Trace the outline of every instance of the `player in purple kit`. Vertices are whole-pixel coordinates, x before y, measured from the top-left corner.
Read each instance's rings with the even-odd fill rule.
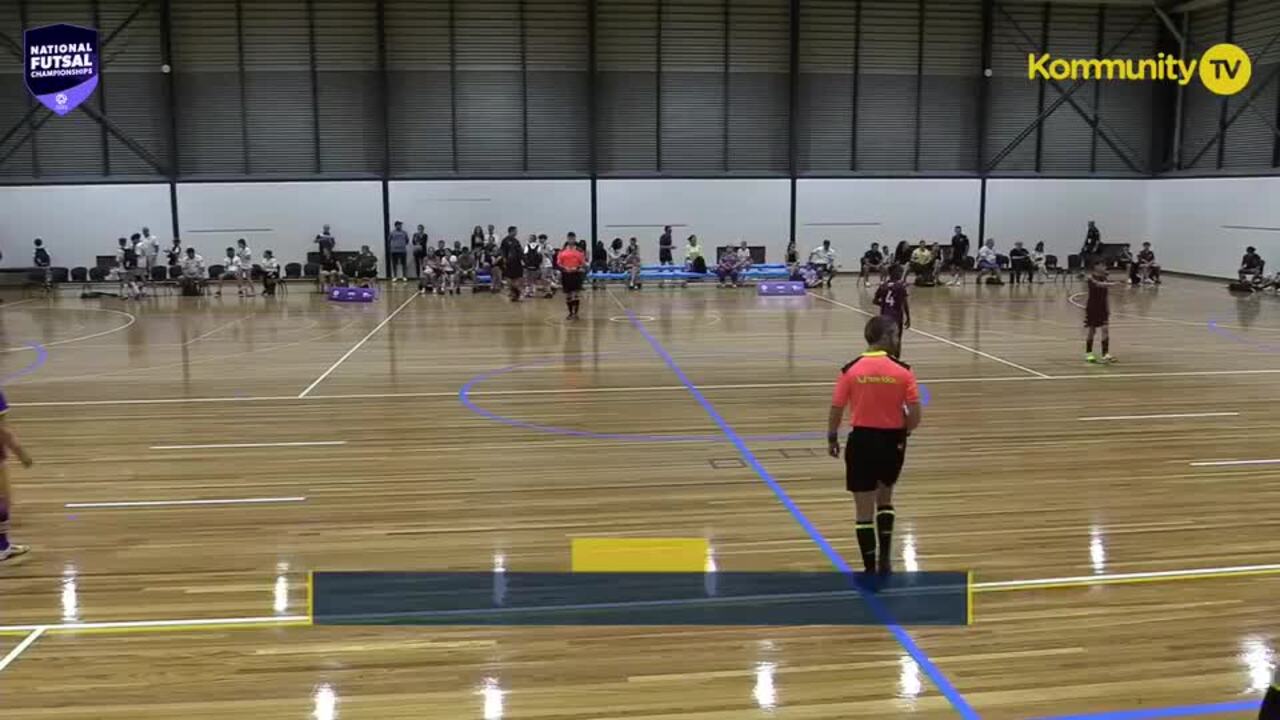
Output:
[[[1088,279],[1088,294],[1085,310],[1085,325],[1087,329],[1086,346],[1086,363],[1113,363],[1115,359],[1109,352],[1109,287],[1115,283],[1109,281],[1105,265],[1103,261],[1095,261]],[[1102,358],[1098,358],[1093,352],[1095,333],[1101,328],[1101,340]]]
[[[15,436],[6,426],[3,418],[9,409],[4,394],[0,392],[0,566],[9,561],[26,553],[31,549],[27,546],[9,542],[7,532],[12,503],[12,495],[9,488],[8,475],[5,461],[10,453],[17,456],[24,466],[31,467],[32,459]]]
[[[898,352],[894,356],[901,356],[901,340],[904,330],[911,327],[907,287],[903,281],[903,269],[901,265],[893,265],[889,271],[889,279],[878,287],[874,296],[874,302],[880,309],[880,314],[888,317],[894,320],[898,326],[899,334]]]

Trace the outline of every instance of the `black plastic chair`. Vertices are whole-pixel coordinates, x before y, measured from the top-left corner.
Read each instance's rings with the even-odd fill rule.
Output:
[[[167,278],[167,270],[165,266],[153,266],[150,270],[150,279],[154,282],[164,282]]]
[[[300,279],[302,276],[302,265],[296,262],[286,264],[284,268],[284,278],[291,279]]]
[[[107,277],[107,269],[100,267],[93,267],[88,270],[89,281],[95,283],[105,282]]]
[[[86,283],[88,280],[88,268],[81,266],[70,269],[70,282]]]
[[[226,271],[225,265],[216,264],[208,267],[209,279],[220,280]]]
[[[303,276],[310,279],[313,279],[318,277],[320,269],[319,265],[315,263],[307,263],[303,268]]]
[[[181,266],[176,265],[168,267],[168,276],[170,280],[177,281],[181,279],[182,275],[182,270]]]

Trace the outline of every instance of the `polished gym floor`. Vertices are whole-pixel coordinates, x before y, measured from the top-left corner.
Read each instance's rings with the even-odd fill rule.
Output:
[[[745,718],[1062,717],[1151,709],[1222,718],[1250,718],[1275,665],[1280,551],[1280,297],[1231,297],[1221,282],[1172,277],[1160,288],[1112,289],[1114,366],[1084,364],[1079,284],[912,289],[914,330],[903,349],[929,398],[896,498],[898,568],[974,572],[975,624],[965,627],[386,627],[311,627],[308,604],[309,570],[569,570],[573,538],[707,538],[718,570],[830,570],[837,559],[856,564],[851,500],[843,488],[842,463],[824,456],[821,433],[838,367],[859,352],[871,291],[844,277],[832,289],[796,298],[758,298],[754,289],[658,288],[585,292],[581,321],[566,324],[561,299],[511,303],[498,296],[420,297],[395,284],[374,304],[335,304],[297,284],[282,298],[153,298],[137,302],[11,296],[0,308],[0,381],[12,406],[8,421],[38,461],[29,471],[9,462],[15,501],[12,539],[35,548],[19,563],[0,567],[0,717],[136,719],[291,718],[740,720]]]

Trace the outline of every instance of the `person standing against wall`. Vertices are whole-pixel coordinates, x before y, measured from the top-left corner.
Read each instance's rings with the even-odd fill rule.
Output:
[[[412,246],[413,266],[417,275],[421,278],[422,265],[428,251],[429,239],[428,235],[425,230],[424,225],[419,224],[414,234],[411,239]]]
[[[388,248],[390,263],[390,280],[394,282],[405,282],[407,272],[406,267],[409,242],[409,236],[404,230],[402,221],[396,220],[394,224],[394,228],[388,236]]]

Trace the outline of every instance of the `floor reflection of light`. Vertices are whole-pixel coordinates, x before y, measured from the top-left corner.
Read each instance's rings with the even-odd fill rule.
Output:
[[[500,720],[503,716],[503,699],[505,692],[501,688],[496,678],[486,677],[483,682],[480,690],[483,700],[483,720]]]
[[[1245,666],[1249,676],[1249,691],[1263,692],[1269,688],[1272,682],[1276,659],[1273,651],[1264,641],[1256,637],[1247,637],[1242,643],[1239,659]]]
[[[761,662],[756,665],[753,693],[754,700],[761,709],[772,710],[777,707],[777,692],[775,684],[775,678],[776,664],[771,662]]]
[[[911,657],[904,655],[900,657],[899,696],[906,698],[914,698],[919,696],[923,689],[919,666]]]
[[[69,564],[64,567],[61,584],[61,596],[62,618],[63,622],[79,622],[77,571],[75,566]]]
[[[714,547],[708,543],[704,567],[704,593],[709,597],[718,595],[718,567],[715,555]]]
[[[495,553],[493,557],[493,576],[492,601],[495,606],[505,606],[508,589],[508,582],[506,572],[505,556],[501,553]]]
[[[916,540],[913,533],[904,533],[902,541],[902,553],[903,569],[908,572],[919,572],[919,567],[917,556]]]
[[[1106,549],[1101,529],[1097,527],[1093,527],[1090,531],[1090,540],[1089,551],[1091,564],[1094,572],[1096,574],[1105,572],[1107,556],[1106,555]]]
[[[273,610],[276,615],[286,614],[289,606],[288,587],[288,582],[287,575],[290,565],[286,562],[279,562],[276,567],[277,573],[273,587]]]
[[[313,716],[314,720],[334,720],[338,717],[337,706],[337,696],[332,686],[328,682],[318,686],[314,693],[314,707]]]

